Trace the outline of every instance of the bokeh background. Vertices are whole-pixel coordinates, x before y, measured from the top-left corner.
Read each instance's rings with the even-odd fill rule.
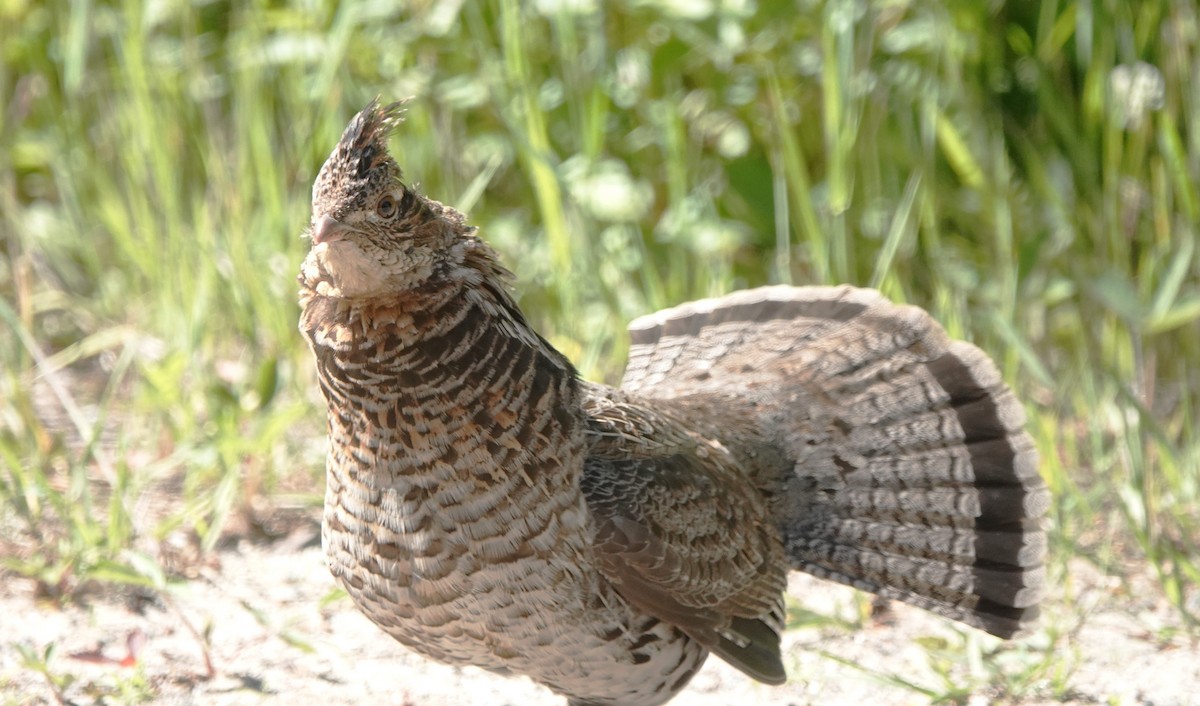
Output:
[[[517,274],[517,292],[528,317],[590,377],[615,383],[622,368],[628,319],[680,301],[768,283],[856,283],[929,309],[954,333],[990,351],[1025,403],[1053,494],[1051,578],[1070,595],[1069,559],[1081,558],[1120,586],[1145,576],[1187,627],[1200,615],[1200,263],[1200,14],[1189,0],[940,0],[618,0],[463,1],[0,0],[0,575],[28,579],[42,599],[71,603],[85,591],[161,588],[235,536],[270,542],[277,517],[320,515],[324,423],[307,350],[296,331],[296,270],[305,253],[310,183],[349,118],[372,98],[412,97],[407,121],[392,141],[408,179],[435,198],[464,210]]]

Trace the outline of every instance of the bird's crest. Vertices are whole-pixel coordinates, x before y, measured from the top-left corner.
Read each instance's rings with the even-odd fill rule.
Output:
[[[403,120],[405,100],[381,106],[377,97],[372,101],[350,121],[337,145],[323,166],[314,184],[313,195],[314,212],[342,217],[345,213],[365,208],[368,186],[386,184],[401,177],[400,167],[388,155],[387,138]]]
[[[371,172],[387,155],[387,139],[404,119],[404,108],[408,99],[381,106],[377,97],[353,118],[345,130],[338,144],[337,153],[343,156],[351,178],[366,179]]]

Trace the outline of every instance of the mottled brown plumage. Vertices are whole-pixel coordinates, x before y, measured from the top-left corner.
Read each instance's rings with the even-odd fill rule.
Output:
[[[328,410],[330,446],[323,540],[331,571],[361,609],[388,634],[433,659],[531,677],[567,697],[572,705],[650,706],[675,696],[712,651],[757,680],[777,684],[786,679],[779,652],[786,573],[793,568],[909,602],[1005,638],[1034,620],[1043,586],[1045,541],[1039,520],[1049,505],[1020,407],[985,355],[970,344],[950,340],[925,311],[890,303],[874,291],[845,287],[765,288],[683,305],[633,322],[629,363],[620,390],[581,381],[568,361],[529,327],[507,290],[508,273],[460,214],[406,187],[385,143],[401,108],[372,104],[354,118],[313,186],[312,250],[301,268],[301,329],[311,344]]]

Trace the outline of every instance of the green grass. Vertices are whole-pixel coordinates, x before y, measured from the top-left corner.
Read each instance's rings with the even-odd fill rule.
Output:
[[[9,2],[0,3],[0,295],[0,429],[0,514],[6,570],[34,576],[46,594],[66,598],[91,581],[156,587],[157,561],[144,548],[181,530],[211,551],[234,516],[265,503],[319,504],[321,416],[307,351],[297,335],[294,274],[303,255],[309,184],[349,117],[372,97],[416,96],[395,145],[408,178],[439,200],[465,207],[517,273],[522,304],[535,324],[590,376],[614,380],[622,367],[627,319],[683,300],[771,282],[863,284],[930,309],[950,330],[991,352],[1026,404],[1055,501],[1052,520],[1055,576],[1077,555],[1111,572],[1150,570],[1176,608],[1194,621],[1200,581],[1200,267],[1196,251],[1200,215],[1200,38],[1189,2],[859,1],[742,3],[570,2],[415,2],[403,10],[372,2]],[[138,500],[165,489],[176,502],[145,513]]]

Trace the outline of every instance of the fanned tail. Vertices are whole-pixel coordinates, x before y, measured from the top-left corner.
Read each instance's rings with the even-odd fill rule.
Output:
[[[678,400],[685,406],[707,398],[706,406],[724,411],[733,427],[754,419],[764,448],[739,447],[735,452],[769,499],[792,567],[914,605],[1003,637],[1011,637],[1036,618],[1044,586],[1045,536],[1041,521],[1050,499],[1039,473],[1035,448],[1024,428],[1024,411],[987,356],[972,344],[948,340],[942,328],[920,309],[891,303],[875,291],[848,287],[770,287],[688,304],[639,319],[629,327],[633,344],[622,389],[647,397]]]

